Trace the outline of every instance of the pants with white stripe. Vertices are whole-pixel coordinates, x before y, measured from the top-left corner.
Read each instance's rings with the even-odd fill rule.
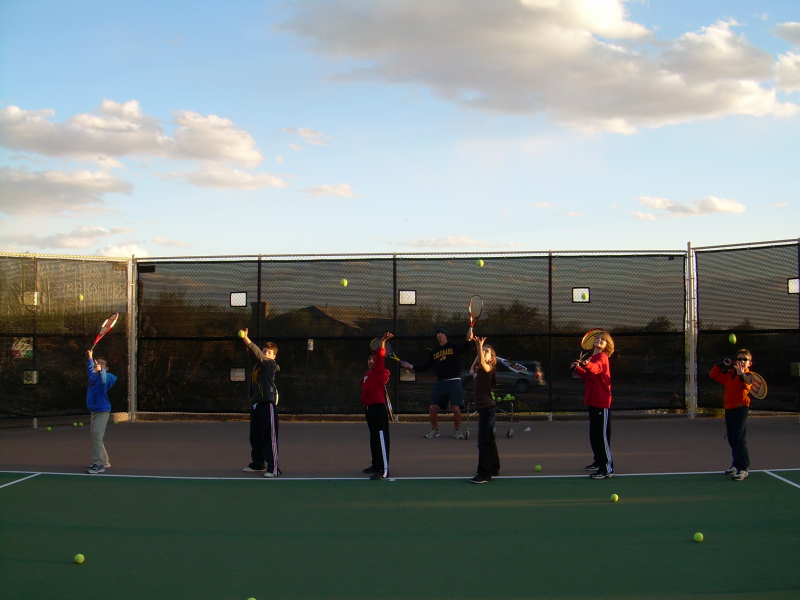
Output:
[[[372,461],[372,467],[384,473],[384,477],[388,477],[388,466],[390,442],[389,431],[389,420],[387,406],[382,403],[377,404],[372,404],[366,407],[366,418],[370,433],[370,446]]]
[[[610,448],[610,410],[607,408],[600,408],[589,406],[590,430],[590,440],[591,446],[594,456],[594,464],[598,466],[600,472],[610,473],[613,472],[613,460]]]
[[[271,402],[264,401],[252,406],[250,417],[251,468],[260,468],[266,465],[266,470],[278,476],[279,472],[278,461],[278,439],[279,419],[275,405]]]

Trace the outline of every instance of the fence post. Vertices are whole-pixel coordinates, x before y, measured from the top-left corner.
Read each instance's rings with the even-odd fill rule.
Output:
[[[137,352],[138,346],[137,342],[138,322],[137,279],[137,264],[133,255],[128,261],[128,280],[127,301],[128,317],[127,321],[128,353],[128,409],[130,422],[136,422],[137,402],[137,379],[138,367]]]
[[[697,414],[697,316],[697,273],[695,252],[692,247],[692,243],[688,241],[686,259],[686,282],[685,286],[686,302],[685,335],[685,396],[689,412],[689,418],[694,419]]]

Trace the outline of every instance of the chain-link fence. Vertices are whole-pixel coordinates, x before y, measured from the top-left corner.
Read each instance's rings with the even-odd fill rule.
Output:
[[[470,296],[480,294],[486,306],[476,328],[507,362],[500,365],[500,395],[513,394],[518,411],[555,412],[583,410],[583,383],[573,378],[569,365],[580,355],[579,340],[588,329],[602,326],[613,334],[617,350],[611,361],[615,409],[683,411],[694,408],[695,392],[701,408],[721,408],[721,388],[705,376],[713,363],[745,346],[754,353],[754,368],[768,380],[770,394],[753,408],[789,411],[800,410],[800,306],[797,293],[798,246],[797,242],[657,252],[360,255],[142,259],[126,261],[0,256],[0,384],[0,414],[7,416],[42,416],[82,412],[84,406],[86,375],[82,355],[103,318],[111,311],[121,312],[121,323],[99,347],[121,379],[113,393],[114,409],[159,412],[245,412],[249,357],[236,332],[247,327],[256,344],[269,340],[278,343],[280,412],[294,414],[350,414],[360,412],[360,381],[364,375],[369,341],[391,330],[396,355],[418,364],[435,344],[435,327],[445,325],[452,341],[464,340],[468,327],[467,306]],[[397,413],[427,413],[434,372],[404,373],[396,361],[386,361],[392,375],[389,387]],[[135,340],[125,339],[128,305],[135,311]],[[467,372],[475,351],[462,357],[462,371]],[[128,362],[128,342],[134,342],[137,350]],[[728,342],[730,332],[738,337],[735,347]],[[133,379],[126,399],[128,371]]]

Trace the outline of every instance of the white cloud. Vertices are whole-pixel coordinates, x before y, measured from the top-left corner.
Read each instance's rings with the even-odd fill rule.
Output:
[[[129,228],[115,227],[110,230],[101,227],[81,226],[70,232],[53,234],[44,236],[38,236],[32,233],[14,233],[3,236],[2,241],[24,247],[85,249],[92,246],[98,239],[118,235],[132,233],[136,230]]]
[[[778,202],[768,205],[771,206],[781,208],[786,206],[789,204],[786,202]]]
[[[533,206],[537,208],[545,208],[550,209],[554,208],[554,205],[550,203],[546,202],[541,202],[537,203],[534,203]]]
[[[732,213],[738,214],[746,212],[746,207],[737,201],[711,196],[696,200],[689,203],[660,198],[642,196],[638,198],[639,204],[652,209],[664,211],[671,217],[698,216],[719,213]],[[654,220],[649,215],[646,220]],[[640,215],[643,213],[634,213]]]
[[[474,246],[484,248],[498,248],[519,247],[524,244],[518,243],[493,244],[472,239],[468,237],[451,235],[444,238],[415,239],[402,244],[414,247],[433,248],[446,248]]]
[[[657,220],[657,217],[651,213],[645,213],[637,211],[633,211],[631,214],[632,218],[639,220],[653,221]]]
[[[294,150],[300,150],[303,148],[302,145],[291,143],[292,144],[288,144],[288,147]]]
[[[321,197],[327,195],[350,198],[356,197],[355,192],[349,184],[339,184],[335,185],[328,184],[316,185],[300,191],[317,197]]]
[[[275,158],[276,162],[281,163],[285,162],[283,156],[279,155],[276,155]]]
[[[158,119],[145,115],[135,99],[121,104],[110,100],[104,100],[94,113],[84,113],[73,116],[62,123],[52,121],[55,115],[53,110],[24,110],[14,105],[0,109],[0,145],[10,149],[36,152],[46,156],[69,157],[104,163],[110,166],[120,166],[119,162],[108,157],[147,155],[167,158],[212,161],[235,161],[247,166],[256,166],[264,160],[251,134],[237,128],[231,120],[212,115],[203,115],[187,110],[178,111],[174,117],[175,130],[173,137],[169,137]]]
[[[788,22],[779,24],[773,29],[773,33],[778,36],[791,43],[796,45],[800,45],[800,22]]]
[[[243,171],[223,166],[206,164],[196,171],[185,174],[185,181],[195,186],[232,189],[257,190],[265,187],[282,188],[288,186],[288,182],[271,173],[259,173],[254,175]]]
[[[585,217],[585,214],[581,212],[575,212],[569,211],[564,213],[564,216],[574,218],[578,218]]]
[[[773,85],[776,69],[770,54],[733,32],[736,23],[724,20],[673,39],[659,40],[646,28],[627,19],[624,0],[496,0],[490,3],[449,0],[406,0],[402,2],[368,2],[352,0],[300,0],[292,4],[295,11],[281,27],[308,41],[311,49],[329,57],[358,64],[338,78],[347,81],[379,80],[395,84],[425,86],[445,100],[476,109],[517,114],[546,113],[552,120],[585,130],[633,133],[638,129],[734,114],[787,116],[798,113],[798,105],[778,102]]]
[[[283,132],[298,135],[307,143],[309,144],[321,146],[326,146],[328,137],[318,131],[308,128],[285,128]]]
[[[4,167],[0,169],[0,211],[10,214],[63,213],[72,212],[83,213],[100,212],[105,210],[105,195],[111,193],[130,194],[133,188],[131,184],[103,172],[90,171],[66,172],[52,170],[48,171],[29,171],[25,168],[15,169]]]
[[[96,254],[100,256],[113,257],[127,257],[134,256],[142,258],[150,256],[148,251],[132,243],[121,245],[110,245],[98,250]]]
[[[778,73],[778,87],[783,90],[790,91],[800,91],[800,54],[794,53],[788,53],[779,57],[777,69]]]
[[[157,237],[152,240],[157,244],[166,247],[184,247],[189,248],[193,247],[192,245],[181,241],[165,239],[166,238]]]

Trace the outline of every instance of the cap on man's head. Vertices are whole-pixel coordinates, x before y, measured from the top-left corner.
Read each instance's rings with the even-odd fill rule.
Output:
[[[448,332],[446,327],[444,326],[439,326],[438,328],[437,326],[436,332],[437,334],[440,333],[447,335]]]

